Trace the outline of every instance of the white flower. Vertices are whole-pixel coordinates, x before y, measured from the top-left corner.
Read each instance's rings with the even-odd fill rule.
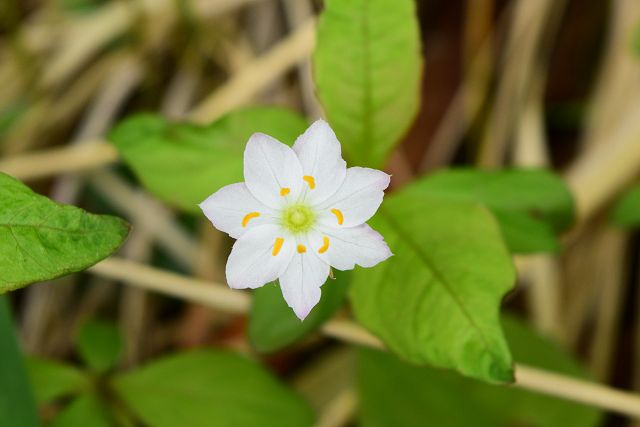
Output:
[[[244,152],[244,183],[232,184],[222,188],[199,205],[215,227],[237,239],[227,262],[226,275],[229,286],[234,289],[257,288],[278,278],[284,298],[300,319],[304,319],[320,299],[320,288],[327,279],[331,266],[339,270],[353,269],[356,264],[365,267],[372,267],[392,255],[382,236],[364,223],[378,210],[391,177],[378,170],[358,167],[346,168],[346,163],[341,156],[341,146],[330,126],[324,121],[318,120],[299,137],[292,148],[265,134],[256,133],[250,137]]]

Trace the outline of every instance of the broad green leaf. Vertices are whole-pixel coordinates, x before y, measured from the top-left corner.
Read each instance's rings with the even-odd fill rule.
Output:
[[[389,198],[371,223],[385,238],[395,256],[375,268],[354,270],[350,293],[353,310],[359,322],[381,338],[388,348],[412,363],[453,369],[465,375],[493,382],[509,382],[513,378],[511,357],[499,323],[499,311],[502,298],[511,288],[515,280],[515,273],[510,256],[503,242],[496,222],[490,213],[479,204],[463,200],[448,200],[404,191]]]
[[[613,213],[612,219],[615,224],[623,228],[635,228],[640,226],[640,185],[639,185],[632,188],[624,194],[616,204]]]
[[[110,216],[90,214],[76,207],[61,205],[33,192],[26,186],[10,176],[0,173],[0,272],[0,293],[23,287],[34,282],[52,279],[87,268],[112,254],[124,241],[128,233],[128,225],[121,219]]]
[[[37,403],[42,404],[50,401],[86,390],[90,387],[90,380],[86,374],[72,366],[55,361],[36,358],[27,358],[26,363],[27,369],[34,392]]]
[[[572,196],[561,179],[550,171],[538,169],[518,169],[498,171],[490,171],[467,169],[451,169],[434,174],[418,181],[407,190],[427,195],[458,200],[470,200],[485,204],[497,217],[509,248],[515,253],[525,253],[555,251],[560,248],[555,234],[569,227],[573,221],[574,211]]]
[[[322,296],[320,301],[304,321],[300,321],[284,300],[281,290],[277,283],[269,284],[255,290],[253,295],[249,327],[249,337],[253,346],[260,352],[272,352],[278,350],[299,340],[314,331],[333,315],[343,304],[345,299],[348,281],[348,272],[334,272],[336,281],[328,280],[322,287]]]
[[[111,427],[115,425],[101,402],[94,395],[86,394],[77,398],[62,411],[60,413],[51,424],[51,427]]]
[[[233,353],[200,350],[167,357],[161,360],[155,361],[140,369],[116,378],[113,385],[121,400],[149,427],[169,427],[182,426],[197,427],[220,426],[241,426],[245,427],[260,426],[295,427],[312,425],[313,415],[307,403],[279,382],[255,363]]]
[[[362,427],[422,427],[428,419],[429,425],[453,427],[502,427],[519,426],[542,427],[593,427],[600,425],[601,413],[597,409],[521,389],[483,383],[462,377],[454,373],[425,367],[417,367],[406,364],[390,354],[368,349],[362,349],[359,356],[358,379]],[[531,329],[521,322],[506,316],[503,321],[508,340],[517,361],[573,376],[585,378],[584,370],[569,355],[553,342],[538,335]]]
[[[636,55],[636,56],[640,56],[640,24],[638,24],[634,33],[633,42],[633,49]]]
[[[390,152],[411,125],[419,108],[422,65],[419,26],[416,16],[414,0],[325,0],[325,8],[318,22],[317,44],[313,58],[315,79],[318,96],[326,112],[329,121],[341,142],[346,155],[351,163],[362,166],[379,167],[384,164]]]
[[[243,152],[248,138],[255,132],[266,133],[287,144],[292,144],[297,136],[304,132],[307,125],[302,117],[287,110],[272,108],[248,108],[233,112],[207,126],[182,123],[171,123],[158,116],[140,115],[126,120],[113,130],[110,137],[125,161],[149,190],[161,199],[189,212],[199,213],[198,204],[215,191],[228,184],[243,181]]]
[[[1,357],[0,366],[0,421],[11,420],[11,425],[18,427],[35,427],[39,426],[35,402],[27,375],[22,355],[18,346],[7,298],[3,296],[0,300],[0,353]]]
[[[122,346],[122,339],[118,330],[114,324],[108,322],[95,320],[90,320],[83,325],[79,332],[76,342],[76,347],[79,354],[85,363],[91,368],[97,371],[106,371],[115,365],[121,352]]]

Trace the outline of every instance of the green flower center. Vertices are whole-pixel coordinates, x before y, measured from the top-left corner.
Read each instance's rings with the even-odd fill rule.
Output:
[[[285,208],[282,213],[282,220],[284,228],[295,234],[305,232],[311,229],[315,222],[316,218],[314,213],[308,205],[300,204],[294,204]]]

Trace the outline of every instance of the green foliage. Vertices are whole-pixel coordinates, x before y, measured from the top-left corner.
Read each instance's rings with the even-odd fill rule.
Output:
[[[115,365],[121,352],[123,343],[119,332],[115,325],[111,323],[97,320],[88,320],[82,327],[79,332],[76,342],[76,347],[79,354],[85,363],[92,369],[100,372],[108,370]]]
[[[638,56],[640,56],[640,24],[638,24],[634,33],[633,42],[633,47],[634,53]]]
[[[36,400],[38,404],[43,404],[59,398],[78,393],[89,388],[89,378],[81,371],[71,366],[58,362],[49,360],[33,358],[27,358],[26,365],[29,376],[35,395]]]
[[[361,403],[361,426],[366,427],[417,427],[425,425],[425,420],[429,420],[429,425],[453,427],[505,427],[518,425],[536,427],[590,427],[598,425],[602,415],[596,409],[571,402],[515,388],[487,384],[464,378],[453,373],[430,368],[410,366],[389,354],[363,348],[360,352],[358,379]],[[584,371],[571,357],[554,343],[538,335],[524,324],[512,318],[505,318],[503,323],[508,340],[517,361],[578,377],[585,377]]]
[[[287,305],[283,298],[280,288],[277,284],[269,284],[255,290],[253,295],[249,327],[249,338],[253,346],[260,352],[273,352],[297,341],[314,331],[333,315],[343,304],[345,299],[349,274],[345,272],[334,272],[336,279],[335,281],[330,280],[322,286],[322,298],[309,315],[303,322],[295,316],[294,312]]]
[[[295,427],[312,425],[313,416],[307,404],[252,361],[230,353],[201,350],[166,357],[133,372],[117,377],[113,385],[119,396],[144,423],[152,427],[188,426],[192,427],[211,426],[213,419],[218,426],[262,426]]]
[[[25,369],[23,358],[19,349],[13,327],[9,306],[6,297],[0,297],[0,353],[2,357],[0,364],[0,420],[11,420],[11,425],[18,427],[35,427],[39,425],[35,403]]]
[[[51,425],[51,427],[112,427],[114,424],[103,405],[97,397],[90,394],[86,394],[77,398],[58,415]]]
[[[499,228],[490,213],[479,204],[463,200],[449,200],[430,197],[411,191],[403,191],[387,200],[378,214],[371,223],[385,238],[395,256],[375,268],[355,270],[350,295],[355,315],[360,322],[383,340],[387,347],[409,362],[453,369],[465,375],[492,382],[512,381],[512,368],[511,357],[499,323],[499,311],[501,299],[514,283],[515,274],[510,255],[503,243]]]
[[[127,119],[113,130],[110,136],[123,158],[146,187],[159,198],[188,212],[199,213],[198,203],[223,186],[243,180],[243,155],[245,144],[253,132],[260,132],[268,134],[287,144],[293,143],[296,137],[303,133],[307,125],[301,116],[286,110],[274,108],[248,108],[233,112],[207,126],[169,122],[158,116],[140,115]]]
[[[459,200],[470,200],[483,203],[492,211],[498,220],[509,248],[515,253],[525,253],[554,251],[560,248],[554,233],[567,229],[571,225],[574,215],[573,198],[562,180],[550,171],[533,169],[520,169],[497,171],[487,171],[468,169],[453,169],[440,172],[420,180],[411,186],[409,190],[421,194]]]
[[[313,57],[315,78],[318,96],[350,162],[360,166],[379,167],[383,165],[393,147],[397,144],[414,119],[419,107],[420,85],[422,66],[419,27],[415,14],[414,0],[327,0],[318,24],[316,49]]]
[[[129,228],[124,221],[115,217],[89,214],[79,208],[61,205],[33,192],[27,187],[10,176],[0,173],[0,255],[0,293],[16,289],[34,282],[51,279],[85,269],[113,253],[125,241]]]
[[[28,109],[28,104],[25,100],[21,99],[10,105],[4,107],[0,112],[0,137],[4,137],[9,130],[23,117],[25,113]],[[0,146],[4,141],[4,140],[0,141]]]
[[[639,185],[632,188],[622,195],[622,196],[616,204],[613,212],[612,219],[615,224],[623,228],[635,228],[640,226],[640,185]]]
[[[94,12],[106,1],[102,0],[57,0],[57,3],[59,3],[59,7],[66,12],[76,14],[84,14]]]

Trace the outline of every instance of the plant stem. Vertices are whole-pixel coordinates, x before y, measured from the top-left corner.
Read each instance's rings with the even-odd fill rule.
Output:
[[[92,267],[89,272],[140,287],[231,313],[244,314],[248,311],[250,304],[249,293],[235,291],[211,282],[190,278],[137,263],[116,258],[110,258]],[[554,373],[517,363],[515,387],[526,389],[595,406],[632,417],[640,418],[640,395],[615,389],[607,386]],[[381,341],[353,321],[345,319],[331,319],[322,328],[323,334],[349,343],[383,349],[384,346]]]

